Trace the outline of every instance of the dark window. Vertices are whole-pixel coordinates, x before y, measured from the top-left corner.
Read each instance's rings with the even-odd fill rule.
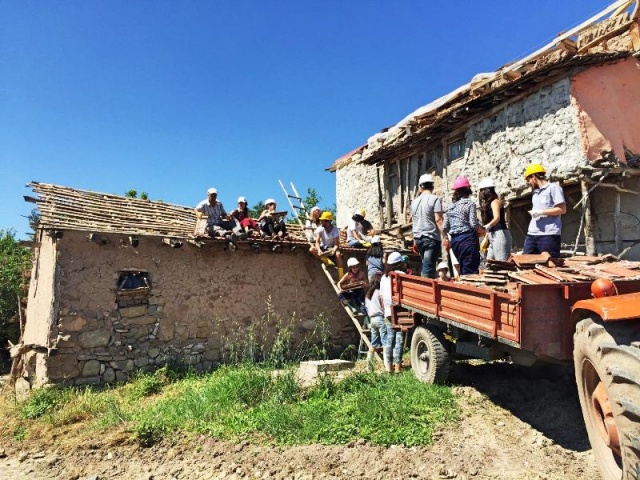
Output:
[[[128,307],[140,305],[147,305],[150,293],[150,285],[148,272],[140,271],[121,271],[118,276],[117,293],[116,291],[117,302],[119,307]]]
[[[464,139],[458,139],[448,144],[448,157],[447,159],[449,163],[455,160],[464,156],[465,150]]]

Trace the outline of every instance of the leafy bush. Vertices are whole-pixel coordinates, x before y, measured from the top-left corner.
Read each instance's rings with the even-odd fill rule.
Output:
[[[49,388],[41,388],[33,391],[29,397],[21,407],[21,413],[24,419],[35,419],[53,411],[65,402],[71,392],[55,387]]]

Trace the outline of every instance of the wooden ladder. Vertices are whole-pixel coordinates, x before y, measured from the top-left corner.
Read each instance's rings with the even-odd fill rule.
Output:
[[[378,362],[382,363],[382,359],[379,353],[373,349],[369,336],[369,330],[365,325],[365,317],[359,312],[355,312],[347,305],[342,305],[345,311],[349,316],[360,335],[360,340],[358,348],[358,359],[363,354],[364,350],[362,344],[366,345],[368,351],[374,351],[373,356]],[[289,182],[294,195],[290,195],[281,180],[279,180],[280,185],[291,207],[293,215],[304,230],[304,219],[308,218],[307,210],[293,183]],[[340,290],[329,268],[325,263],[321,263],[322,269],[334,290],[336,294],[336,300]],[[291,201],[296,200],[297,206]],[[313,242],[308,243],[313,246]]]

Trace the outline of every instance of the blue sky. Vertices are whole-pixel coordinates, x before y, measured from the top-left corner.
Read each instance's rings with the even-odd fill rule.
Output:
[[[248,196],[250,205],[273,196],[281,207],[289,207],[277,180],[294,183],[300,193],[315,187],[327,207],[335,203],[335,177],[325,170],[337,158],[360,145],[375,132],[392,125],[419,107],[469,81],[476,73],[491,71],[532,51],[608,6],[609,0],[464,1],[426,0],[345,0],[111,1],[84,0],[48,1],[0,0],[0,229],[14,228],[22,238],[29,231],[25,217],[33,207],[21,198],[32,192],[24,185],[31,180],[120,195],[130,189],[149,192],[150,198],[192,207],[205,197],[207,187],[218,187],[220,199],[230,211],[239,195]]]

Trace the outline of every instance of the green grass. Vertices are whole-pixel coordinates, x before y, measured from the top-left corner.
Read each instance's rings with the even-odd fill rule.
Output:
[[[63,425],[82,424],[83,430],[95,436],[96,432],[105,434],[114,427],[126,429],[139,444],[148,446],[177,433],[202,434],[231,441],[248,440],[252,442],[286,445],[317,443],[326,444],[342,444],[361,439],[380,445],[400,444],[409,446],[430,444],[433,430],[457,418],[455,400],[450,388],[419,383],[411,374],[387,375],[370,372],[354,373],[339,382],[330,376],[322,376],[313,388],[303,389],[296,378],[294,368],[286,368],[275,375],[271,369],[249,363],[223,367],[207,375],[186,374],[176,375],[164,369],[151,374],[139,375],[130,383],[106,390],[52,388],[36,390],[25,402],[16,404],[7,434],[18,440],[29,438],[30,431],[41,432],[44,427],[53,430]],[[1,415],[12,415],[6,411]]]

